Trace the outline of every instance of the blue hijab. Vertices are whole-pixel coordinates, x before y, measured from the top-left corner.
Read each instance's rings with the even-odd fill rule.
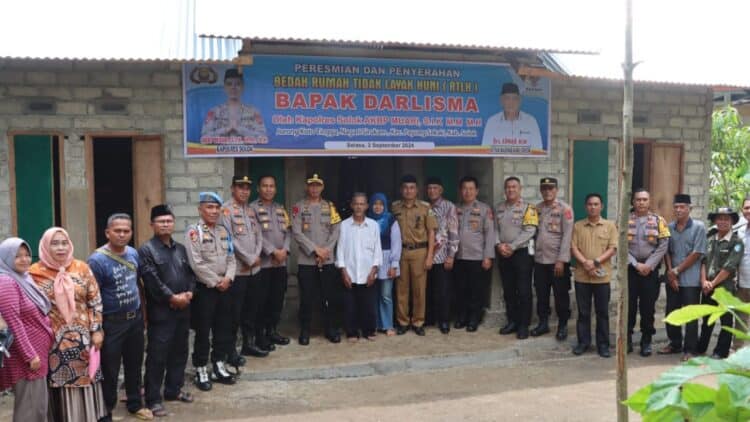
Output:
[[[381,236],[388,234],[394,219],[393,215],[388,210],[388,201],[386,195],[380,192],[378,192],[371,195],[369,203],[370,205],[367,214],[368,217],[376,221],[379,226]],[[383,212],[379,214],[374,213],[373,206],[377,200],[382,202],[384,206]]]

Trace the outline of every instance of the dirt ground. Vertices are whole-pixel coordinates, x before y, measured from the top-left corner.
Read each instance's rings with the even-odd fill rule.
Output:
[[[603,359],[593,352],[578,358],[570,353],[576,337],[558,343],[551,335],[520,341],[511,336],[499,336],[494,328],[481,328],[476,334],[453,330],[447,337],[432,327],[423,339],[411,333],[404,336],[390,337],[380,336],[373,342],[331,344],[316,336],[306,348],[295,343],[278,349],[265,359],[250,358],[237,384],[233,386],[215,385],[211,392],[205,393],[196,390],[191,384],[192,368],[188,368],[188,388],[197,397],[194,404],[165,403],[170,414],[161,420],[198,421],[240,420],[321,421],[374,421],[385,420],[426,421],[611,421],[615,419],[615,358]],[[629,382],[631,393],[656,378],[661,372],[678,363],[678,356],[653,356],[645,359],[636,354],[629,355]],[[12,413],[12,395],[0,398],[0,420],[10,420]],[[120,404],[115,411],[115,420],[135,421]]]

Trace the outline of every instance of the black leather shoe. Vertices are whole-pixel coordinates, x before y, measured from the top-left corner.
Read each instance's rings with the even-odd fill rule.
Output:
[[[268,352],[275,350],[275,347],[269,340],[265,335],[257,335],[255,339],[255,343],[258,348],[263,351]]]
[[[641,347],[640,354],[643,357],[647,357],[651,355],[652,353],[652,348],[651,343],[641,343]]]
[[[210,391],[212,388],[212,383],[210,380],[206,366],[196,368],[196,373],[194,379],[194,383],[199,390],[204,391]]]
[[[450,327],[448,323],[441,323],[439,329],[440,327],[440,332],[443,334],[448,334],[450,331]]]
[[[466,331],[469,332],[476,332],[478,327],[477,325],[473,323],[469,323],[466,327]]]
[[[573,348],[572,353],[575,355],[581,355],[588,351],[590,347],[590,345],[586,344],[581,344],[579,343]]]
[[[288,345],[290,341],[290,339],[279,334],[277,330],[273,328],[268,335],[268,337],[271,343],[278,345]]]
[[[232,366],[239,367],[243,367],[246,363],[246,359],[242,356],[238,354],[234,354],[234,355],[228,358],[226,363]]]
[[[305,346],[309,345],[309,331],[303,328],[300,332],[298,339],[298,344],[301,345]]]
[[[462,329],[466,327],[467,323],[461,320],[458,320],[454,322],[454,324],[453,328],[456,329]]]
[[[545,319],[539,321],[539,323],[535,328],[530,331],[530,335],[534,337],[537,337],[550,332],[548,321]]]
[[[556,334],[556,339],[559,341],[564,341],[568,336],[568,334],[567,323],[562,324],[562,323],[558,326]]]
[[[260,358],[268,356],[268,352],[260,349],[256,346],[254,337],[246,337],[243,342],[243,345],[241,350],[241,354],[245,356],[251,356]]]
[[[524,340],[522,339],[527,339],[529,336],[529,331],[527,326],[520,326],[522,327],[518,327],[516,335],[517,339]]]
[[[711,356],[712,359],[719,360],[726,358],[715,351]]]
[[[420,327],[414,327],[414,331],[416,335],[421,336],[425,336],[425,334],[426,334],[423,326],[418,326]]]
[[[510,322],[500,329],[499,334],[504,335],[512,334],[513,333],[517,331],[518,331],[518,327],[516,323],[512,322]],[[527,328],[527,332],[528,334],[528,330]]]
[[[400,325],[398,327],[397,325],[396,331],[397,335],[404,335],[408,330],[408,328]]]
[[[600,346],[602,347],[598,347],[598,355],[603,358],[608,358],[611,356],[610,351],[608,346]]]
[[[336,331],[329,331],[326,337],[331,343],[339,343],[341,342],[341,338],[340,334]]]
[[[213,363],[213,381],[217,382],[222,384],[231,385],[235,384],[236,380],[226,369],[223,361],[218,361]]]

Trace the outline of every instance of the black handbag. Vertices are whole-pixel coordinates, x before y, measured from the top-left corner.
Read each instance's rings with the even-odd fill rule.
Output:
[[[0,315],[0,326],[4,327],[0,329],[0,367],[3,367],[5,357],[10,357],[10,347],[13,342],[14,338],[13,334]]]

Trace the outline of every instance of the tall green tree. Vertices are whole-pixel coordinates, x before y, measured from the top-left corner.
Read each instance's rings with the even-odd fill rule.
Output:
[[[750,126],[744,126],[737,110],[730,105],[713,113],[711,160],[711,173],[710,208],[714,209],[720,206],[727,206],[738,207],[745,195],[750,194]]]

